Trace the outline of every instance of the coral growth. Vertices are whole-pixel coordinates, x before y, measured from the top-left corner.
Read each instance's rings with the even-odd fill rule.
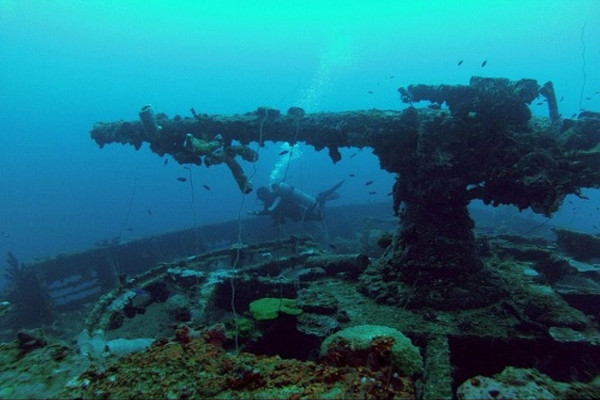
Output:
[[[389,399],[415,399],[415,394],[412,380],[395,374],[382,373],[382,369],[371,369],[371,365],[351,366],[341,364],[337,366],[283,359],[277,356],[271,357],[241,353],[235,356],[228,354],[221,347],[208,344],[209,336],[203,335],[184,344],[177,340],[158,340],[145,352],[123,357],[102,371],[91,367],[76,380],[87,384],[68,388],[63,393],[63,397],[96,398],[281,398],[297,399],[336,398]],[[385,353],[386,344],[382,342],[381,352]]]

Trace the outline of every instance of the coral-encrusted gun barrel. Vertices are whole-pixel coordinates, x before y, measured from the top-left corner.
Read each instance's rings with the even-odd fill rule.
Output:
[[[552,123],[548,118],[532,117],[528,104],[540,94],[540,87],[535,80],[527,79],[512,81],[502,78],[485,78],[473,77],[469,85],[412,85],[399,90],[405,102],[429,101],[435,103],[423,108],[408,107],[402,111],[374,110],[307,114],[294,107],[286,114],[262,106],[253,112],[228,116],[193,113],[193,117],[176,116],[171,119],[162,113],[153,114],[145,106],[140,121],[129,122],[97,123],[90,134],[100,147],[107,143],[129,143],[140,149],[142,142],[148,142],[152,151],[160,155],[169,154],[178,162],[211,165],[225,160],[221,156],[237,148],[232,157],[253,161],[257,157],[249,149],[248,144],[272,141],[304,142],[320,150],[327,147],[334,163],[341,158],[340,147],[370,147],[378,158],[382,169],[399,174],[400,178],[394,192],[394,203],[420,202],[432,185],[452,186],[468,193],[460,195],[469,200],[477,198],[493,205],[513,204],[522,209],[530,207],[536,212],[548,215],[556,211],[567,194],[579,194],[579,187],[600,187],[600,120],[595,113],[587,112],[578,119],[567,119]],[[250,186],[243,177],[241,165],[228,162],[240,189],[246,192]],[[192,144],[202,152],[189,151]],[[218,147],[212,148],[215,141]]]

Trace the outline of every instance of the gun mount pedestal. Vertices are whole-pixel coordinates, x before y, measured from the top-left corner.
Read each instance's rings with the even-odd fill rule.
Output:
[[[383,303],[407,306],[425,306],[443,309],[474,307],[488,304],[498,298],[500,291],[481,283],[489,280],[488,275],[478,254],[473,230],[474,224],[467,211],[468,200],[464,186],[436,178],[423,181],[415,177],[396,184],[408,190],[411,198],[406,201],[401,216],[402,225],[387,252],[364,273],[359,287],[362,292]]]

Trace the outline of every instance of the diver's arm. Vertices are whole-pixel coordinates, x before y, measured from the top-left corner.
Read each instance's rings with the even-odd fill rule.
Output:
[[[248,214],[253,215],[261,216],[264,215],[271,215],[276,211],[279,206],[281,202],[281,196],[277,196],[268,208],[265,204],[265,206],[262,210],[256,211],[249,211]]]
[[[266,211],[268,212],[266,213],[272,213],[277,209],[281,202],[281,196],[277,196],[272,203],[268,208]]]

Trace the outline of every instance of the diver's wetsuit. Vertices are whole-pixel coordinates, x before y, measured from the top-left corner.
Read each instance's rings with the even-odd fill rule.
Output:
[[[257,190],[257,197],[264,203],[264,209],[254,213],[257,215],[270,215],[275,219],[277,223],[284,223],[287,217],[295,222],[306,221],[320,221],[323,217],[323,210],[326,201],[335,199],[340,196],[335,192],[345,181],[341,181],[329,189],[318,194],[316,198],[298,190],[286,183],[273,184],[271,188],[261,187]]]

